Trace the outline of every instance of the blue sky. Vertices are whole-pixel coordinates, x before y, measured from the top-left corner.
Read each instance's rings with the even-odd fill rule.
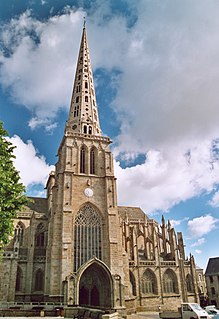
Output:
[[[195,257],[197,264],[205,269],[209,257],[219,256],[217,244],[218,239],[219,205],[219,70],[219,22],[218,18],[219,4],[218,0],[183,0],[113,0],[109,1],[99,0],[88,1],[42,0],[21,1],[9,0],[0,2],[0,117],[9,133],[11,140],[16,146],[16,164],[29,195],[43,196],[46,179],[57,159],[56,154],[62,137],[69,108],[76,64],[83,24],[83,17],[87,16],[87,31],[93,69],[100,120],[102,131],[113,140],[112,150],[115,158],[115,174],[117,178],[118,200],[119,205],[139,206],[150,216],[161,222],[162,214],[171,221],[176,230],[183,231],[187,255],[191,252]]]

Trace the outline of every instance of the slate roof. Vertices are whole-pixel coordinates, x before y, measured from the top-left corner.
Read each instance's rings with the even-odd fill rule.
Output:
[[[30,198],[32,202],[30,202],[27,206],[32,210],[39,213],[43,213],[47,214],[47,200],[46,198],[30,197],[28,198]]]
[[[132,207],[122,206],[118,206],[118,211],[121,218],[125,220],[126,219],[126,215],[129,219],[141,219],[139,220],[149,219],[145,213],[138,207]]]
[[[215,257],[217,258],[211,258],[209,259],[205,274],[206,275],[219,275],[219,257]]]

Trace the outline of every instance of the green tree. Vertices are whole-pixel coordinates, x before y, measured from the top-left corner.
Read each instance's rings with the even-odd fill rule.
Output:
[[[8,132],[4,129],[2,121],[0,123],[0,250],[8,241],[9,236],[13,231],[13,218],[15,218],[18,211],[20,211],[23,205],[28,203],[28,198],[24,195],[25,189],[24,185],[21,183],[19,173],[15,168],[13,162],[14,157],[13,151],[15,147],[7,140]]]

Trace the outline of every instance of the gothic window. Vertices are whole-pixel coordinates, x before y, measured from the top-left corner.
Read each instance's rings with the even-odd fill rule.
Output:
[[[35,246],[39,248],[42,248],[46,246],[46,242],[45,229],[43,224],[41,222],[37,227],[36,231],[35,240]]]
[[[40,269],[38,269],[35,274],[35,291],[42,291],[44,286],[44,275],[42,270]]]
[[[87,125],[84,125],[84,133],[87,134]]]
[[[85,96],[85,102],[88,102],[88,96]]]
[[[79,96],[77,96],[76,99],[76,103],[79,103]]]
[[[88,83],[89,82],[85,81],[85,89],[88,89]]]
[[[19,222],[18,223],[16,227],[15,226],[14,235],[14,241],[20,242],[19,243],[21,247],[23,245],[24,231],[24,227],[23,223]]]
[[[87,204],[81,208],[77,214],[75,219],[74,232],[74,271],[77,271],[79,267],[94,256],[100,259],[102,254],[101,247],[101,220],[98,213],[96,211],[91,205]]]
[[[95,174],[95,163],[96,165],[95,160],[95,150],[93,147],[90,152],[90,174]]]
[[[131,287],[131,291],[133,296],[136,296],[136,283],[135,278],[132,272],[130,270],[129,272],[130,281]]]
[[[80,173],[87,173],[87,150],[84,145],[83,147],[82,145],[80,152]]]
[[[142,280],[142,293],[145,294],[157,294],[157,280],[155,275],[154,272],[149,269],[148,269],[144,272]]]
[[[90,125],[89,128],[88,134],[92,134],[92,127]]]
[[[194,291],[193,286],[192,277],[189,273],[186,277],[186,283],[187,291],[189,292],[193,292]]]
[[[214,295],[215,295],[215,288],[213,287],[211,287],[211,294]]]
[[[163,278],[164,290],[165,293],[177,293],[178,291],[177,279],[176,275],[171,269],[167,269],[164,274]]]
[[[79,106],[75,106],[74,111],[74,117],[77,117],[79,114]]]
[[[18,292],[22,291],[22,290],[23,274],[21,269],[18,265],[17,269],[16,282],[15,290]]]

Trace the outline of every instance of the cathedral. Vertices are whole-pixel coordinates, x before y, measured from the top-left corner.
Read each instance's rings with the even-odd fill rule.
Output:
[[[69,309],[79,306],[83,306],[125,313],[131,313],[139,310],[152,311],[177,309],[182,302],[199,302],[194,258],[185,256],[182,232],[176,233],[170,223],[163,218],[160,223],[146,215],[139,207],[117,206],[116,176],[114,176],[113,157],[110,150],[111,138],[102,135],[100,125],[85,24],[84,24],[78,58],[71,102],[63,138],[58,149],[58,158],[54,172],[50,173],[46,186],[47,194],[46,198],[33,198],[29,205],[19,212],[14,223],[14,234],[2,254],[0,262],[0,302],[28,303],[35,302],[60,304]]]

